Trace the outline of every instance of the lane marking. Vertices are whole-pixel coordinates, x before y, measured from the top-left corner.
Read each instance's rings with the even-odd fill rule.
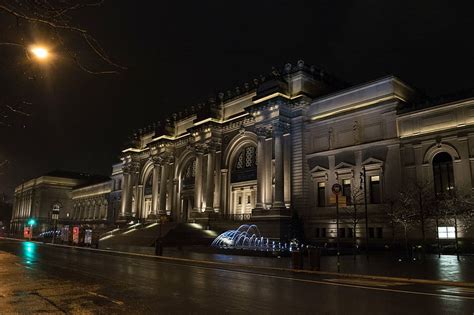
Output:
[[[396,282],[387,282],[377,281],[362,279],[344,279],[340,278],[342,279],[322,279],[325,281],[340,283],[354,284],[358,285],[367,286],[387,287],[394,286],[398,286],[409,285],[408,283]]]
[[[474,295],[474,289],[466,288],[444,288],[446,289],[441,289],[440,291],[448,293],[461,294],[465,294]]]

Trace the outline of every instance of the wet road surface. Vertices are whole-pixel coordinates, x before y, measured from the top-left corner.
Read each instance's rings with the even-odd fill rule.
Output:
[[[26,313],[35,312],[58,313],[71,313],[184,314],[261,313],[270,314],[474,314],[474,288],[465,288],[405,283],[401,281],[384,281],[291,273],[282,271],[268,271],[175,260],[166,260],[120,255],[110,253],[7,240],[0,240],[0,313]]]

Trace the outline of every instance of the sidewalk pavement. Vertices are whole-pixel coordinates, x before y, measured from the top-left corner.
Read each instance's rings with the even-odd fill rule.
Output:
[[[386,252],[375,252],[369,256],[368,261],[365,255],[357,255],[354,261],[353,255],[345,255],[340,257],[341,273],[407,278],[412,278],[432,280],[441,280],[465,282],[474,282],[474,273],[472,269],[474,265],[474,256],[462,256],[459,262],[455,255],[443,255],[439,259],[437,255],[427,254],[424,259],[406,260],[403,254],[394,254]],[[232,255],[214,253],[209,247],[199,246],[188,246],[180,250],[175,247],[164,247],[163,256],[229,263],[258,266],[291,268],[291,257],[263,257]],[[118,245],[111,248],[100,248],[144,254],[154,255],[154,247]],[[332,272],[337,272],[337,256],[321,256],[321,271]],[[306,258],[304,268],[309,269],[308,257]]]

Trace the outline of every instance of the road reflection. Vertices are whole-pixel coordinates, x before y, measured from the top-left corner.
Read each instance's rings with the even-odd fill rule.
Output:
[[[24,259],[27,264],[31,264],[32,262],[36,261],[37,255],[37,244],[32,242],[23,242],[22,250]]]

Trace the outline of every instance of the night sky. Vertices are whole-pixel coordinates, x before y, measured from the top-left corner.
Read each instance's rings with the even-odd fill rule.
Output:
[[[347,82],[356,84],[392,73],[428,96],[436,96],[472,88],[474,69],[473,19],[474,5],[473,1],[322,1],[188,1],[109,1],[101,7],[90,9],[76,17],[77,24],[91,31],[114,60],[129,68],[118,75],[93,75],[80,70],[66,59],[59,56],[49,67],[30,70],[36,73],[35,79],[25,82],[24,65],[18,65],[10,48],[0,46],[0,102],[13,95],[32,103],[29,109],[30,117],[16,117],[11,127],[0,126],[0,159],[7,159],[10,163],[0,171],[0,192],[12,195],[14,187],[23,181],[55,169],[79,171],[109,175],[127,138],[134,130],[165,118],[171,113],[206,100],[210,96],[250,81],[255,77],[269,73],[272,66],[280,67],[289,62],[294,64],[300,59],[320,67]],[[94,63],[94,56],[82,46],[77,47],[85,61]],[[0,25],[10,24],[12,17],[0,12]],[[27,38],[38,36],[34,29],[27,29]]]

